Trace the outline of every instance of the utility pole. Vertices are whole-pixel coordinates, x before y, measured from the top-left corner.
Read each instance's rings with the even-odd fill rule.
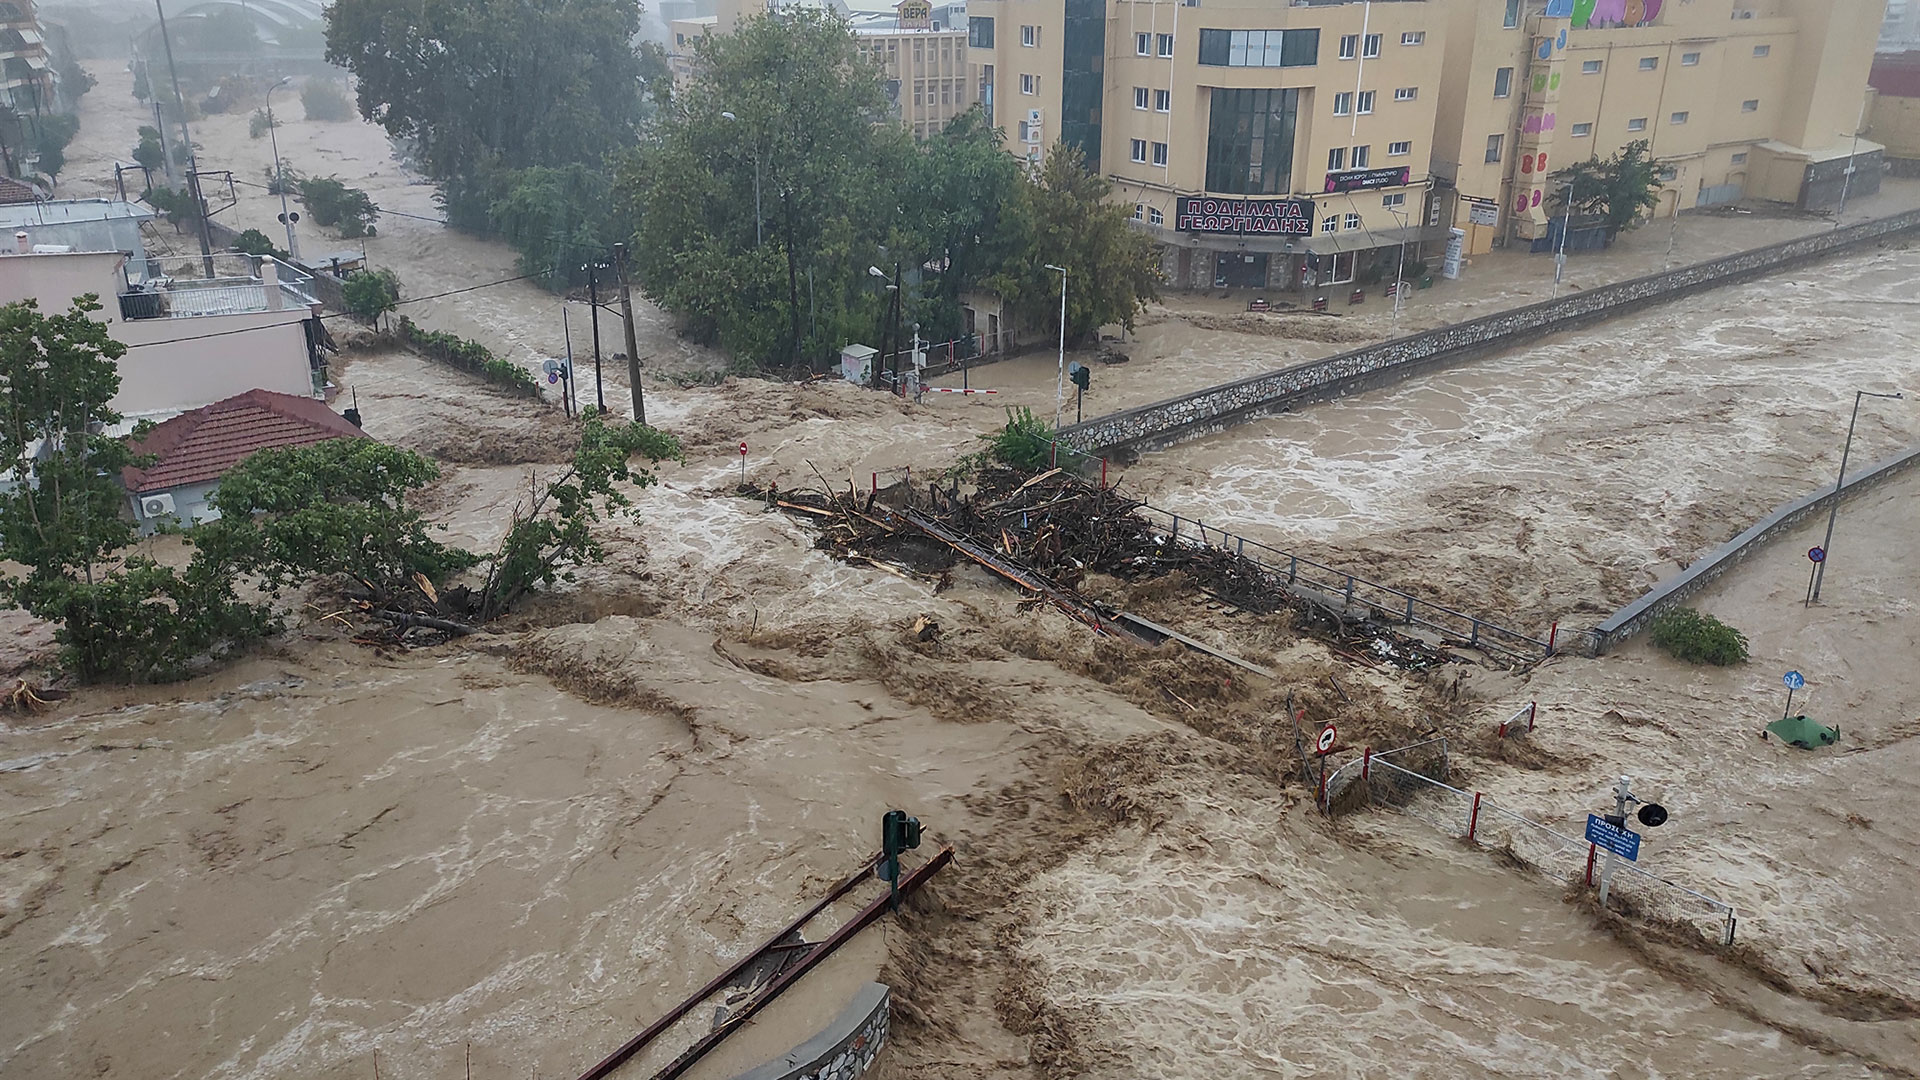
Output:
[[[180,89],[161,0],[155,0],[156,11],[168,61],[170,78],[176,105],[180,112],[179,120],[188,160],[187,176],[190,196],[194,202],[205,275],[210,280],[214,275],[209,230],[205,202],[201,192],[196,158],[186,116],[186,103]],[[164,147],[166,137],[162,128],[162,142]]]
[[[1825,568],[1831,556],[1832,540],[1839,504],[1843,494],[1845,474],[1858,415],[1862,399],[1868,396],[1879,398],[1902,399],[1902,393],[1880,393],[1857,390],[1855,403],[1850,421],[1835,489],[1831,498],[1829,518],[1825,535],[1821,548],[1827,554],[1815,565],[1815,574],[1810,600],[1819,600]]]
[[[290,77],[282,79],[266,91],[266,111],[277,179],[276,184],[280,191],[281,209],[280,221],[284,224],[290,262],[299,262],[300,256],[295,230],[296,214],[290,211],[288,201],[287,181],[283,161],[277,150],[277,133],[271,106],[271,92],[288,84]]]
[[[602,365],[601,342],[598,318],[599,304],[597,294],[597,263],[590,261],[586,268],[589,275],[590,303],[594,357],[597,407],[603,414],[606,410],[602,374]]]
[[[624,243],[615,243],[614,248],[616,266],[621,292],[627,354],[627,363],[636,423],[645,424],[644,397],[641,379],[640,362],[637,353],[637,341],[631,299],[631,291],[627,276],[626,247]]]
[[[1046,264],[1045,269],[1060,272],[1061,278],[1060,323],[1056,402],[1055,430],[1058,431],[1062,425],[1065,377],[1064,345],[1066,330],[1066,323],[1068,276],[1067,268],[1052,264]]]
[[[1615,791],[1616,805],[1614,813],[1609,821],[1620,829],[1625,829],[1626,808],[1629,801],[1639,802],[1632,795],[1630,789],[1630,778],[1623,775],[1616,786]],[[1600,904],[1604,909],[1609,896],[1611,876],[1617,861],[1617,855],[1609,848],[1601,874],[1599,897]]]

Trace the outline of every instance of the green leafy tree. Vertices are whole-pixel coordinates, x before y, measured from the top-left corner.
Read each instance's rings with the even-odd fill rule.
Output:
[[[271,117],[264,108],[255,110],[249,119],[249,138],[258,139],[267,135],[272,128],[279,126],[278,122]]]
[[[164,169],[166,151],[159,131],[151,126],[141,126],[138,130],[139,141],[132,151],[132,156],[137,163],[147,169],[149,173],[159,173]]]
[[[264,586],[275,592],[317,576],[344,575],[362,581],[383,597],[407,589],[415,572],[436,583],[476,562],[473,555],[435,540],[422,514],[406,502],[410,494],[439,478],[438,466],[420,455],[368,439],[340,438],[301,447],[260,450],[227,472],[210,499],[222,516],[194,528],[194,542],[241,571],[259,574]]]
[[[383,268],[378,270],[361,270],[349,275],[342,286],[343,300],[348,312],[369,323],[374,323],[397,307],[400,296],[400,282],[397,274],[391,269]]]
[[[574,580],[572,567],[605,560],[605,550],[592,528],[603,516],[629,514],[633,503],[620,485],[643,488],[658,481],[653,471],[632,462],[637,454],[652,463],[685,458],[675,437],[638,423],[611,421],[589,408],[581,430],[581,442],[570,468],[545,486],[529,503],[517,509],[500,550],[491,558],[478,614],[483,621],[502,614],[536,586]]]
[[[1109,200],[1111,182],[1090,172],[1079,149],[1058,143],[1047,156],[1039,176],[1022,189],[1027,214],[1024,250],[1010,258],[992,282],[1025,322],[1059,327],[1060,274],[1045,267],[1049,264],[1067,267],[1067,339],[1085,340],[1104,325],[1118,323],[1130,329],[1146,301],[1155,298],[1160,277],[1158,252],[1151,240],[1130,225],[1128,209]]]
[[[336,177],[307,177],[300,182],[299,194],[316,224],[337,228],[344,238],[356,238],[376,234],[375,224],[379,215],[378,209],[364,190],[348,186]]]
[[[396,138],[413,141],[416,158],[428,176],[440,181],[474,176],[490,166],[511,169],[600,161],[609,151],[631,143],[640,120],[646,71],[634,46],[640,24],[637,0],[558,0],[534,5],[515,0],[418,0],[399,6],[388,0],[338,0],[327,8],[327,60],[354,73],[360,113]]]
[[[1729,666],[1748,660],[1748,641],[1742,632],[1710,615],[1687,608],[1679,608],[1662,614],[1654,619],[1650,627],[1651,638],[1654,644],[1677,658],[1690,663]]]
[[[1570,198],[1574,213],[1597,218],[1603,223],[1609,242],[1621,231],[1633,227],[1658,206],[1661,164],[1651,156],[1648,140],[1635,140],[1608,158],[1582,160],[1553,173],[1551,178],[1560,187],[1554,194],[1554,201],[1563,213]]]
[[[249,228],[241,233],[236,239],[233,246],[237,250],[246,254],[256,256],[271,256],[284,261],[290,257],[286,252],[276,247],[268,236],[257,229]]]
[[[696,44],[695,79],[618,171],[617,194],[637,226],[634,268],[643,292],[683,318],[691,334],[753,363],[772,365],[824,354],[850,338],[878,330],[885,298],[866,275],[868,265],[901,261],[911,270],[926,238],[914,234],[904,212],[913,147],[903,127],[886,121],[890,109],[875,66],[837,16],[815,9],[796,9],[777,19],[749,18],[733,34],[704,37]]]
[[[519,251],[522,272],[542,275],[549,288],[560,289],[587,280],[583,268],[590,261],[602,259],[622,232],[616,226],[609,178],[605,172],[576,163],[557,168],[537,167],[511,173],[506,191],[488,206],[489,229]]]
[[[354,107],[339,86],[331,80],[315,78],[307,81],[302,87],[301,97],[304,113],[307,119],[322,122],[345,122],[354,117]]]
[[[116,362],[127,349],[89,315],[101,309],[96,296],[79,297],[68,312],[43,316],[31,300],[0,306],[0,464],[6,465],[7,490],[0,494],[0,559],[25,567],[24,575],[0,574],[0,597],[56,625],[63,662],[82,680],[152,681],[180,677],[196,659],[263,632],[271,624],[266,612],[236,600],[229,569],[197,556],[184,572],[141,558],[119,558],[135,533],[119,478],[123,469],[140,464],[126,443],[103,432],[122,419],[109,405],[120,383]]]
[[[988,124],[983,110],[976,108],[956,116],[938,135],[917,148],[909,193],[919,196],[901,200],[921,241],[922,264],[944,267],[934,280],[930,305],[919,320],[940,338],[957,336],[960,328],[960,294],[980,284],[1009,261],[1023,254],[1021,239],[1029,228],[1029,203],[1023,200],[1024,166],[1002,147],[1001,133]]]

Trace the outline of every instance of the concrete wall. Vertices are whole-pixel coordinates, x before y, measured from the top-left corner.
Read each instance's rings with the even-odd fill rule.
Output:
[[[857,991],[848,1006],[832,1024],[782,1057],[738,1076],[735,1080],[852,1080],[866,1072],[886,1040],[890,1025],[890,994],[888,986],[878,983],[866,983]]]
[[[217,520],[219,515],[209,504],[209,496],[217,486],[216,481],[170,489],[164,493],[173,495],[175,504],[174,514],[152,520],[141,512],[142,496],[129,494],[128,499],[141,535],[152,535],[161,524],[188,526],[201,521]],[[158,492],[149,492],[148,497]]]
[[[1106,454],[1135,452],[1174,444],[1298,405],[1397,382],[1433,368],[1530,343],[1547,334],[1564,331],[1708,289],[1756,277],[1920,227],[1920,210],[1845,227],[1662,273],[1594,289],[1198,391],[1188,395],[1103,416],[1063,429],[1061,439],[1079,450]]]
[[[1588,633],[1587,650],[1593,654],[1606,652],[1645,629],[1658,615],[1682,602],[1764,545],[1780,537],[1807,518],[1828,510],[1835,496],[1831,488],[1802,497],[1778,508],[1764,519],[1675,576],[1664,581]],[[1847,498],[1920,464],[1920,447],[1880,462],[1847,482],[1840,495]]]

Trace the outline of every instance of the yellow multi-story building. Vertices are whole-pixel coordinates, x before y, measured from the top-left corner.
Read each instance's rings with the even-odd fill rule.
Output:
[[[1036,163],[1058,143],[1078,147],[1165,248],[1167,273],[1176,286],[1320,287],[1390,273],[1396,260],[1438,254],[1433,245],[1459,226],[1467,253],[1547,235],[1550,173],[1579,158],[1607,156],[1635,139],[1647,138],[1664,171],[1660,214],[1750,196],[1819,207],[1878,187],[1878,147],[1856,139],[1869,59],[1883,20],[1880,0],[1204,0],[971,0],[969,39],[984,101],[1015,152]]]
[[[1574,161],[1609,156],[1634,140],[1647,140],[1664,184],[1655,216],[1751,197],[1822,209],[1839,201],[1843,188],[1858,196],[1878,189],[1881,147],[1858,139],[1869,67],[1882,20],[1883,0],[1467,0],[1435,0],[1447,10],[1447,61],[1432,171],[1455,197],[1442,213],[1464,232],[1469,255],[1509,240],[1540,241],[1550,233],[1548,209],[1559,196],[1550,174]]]

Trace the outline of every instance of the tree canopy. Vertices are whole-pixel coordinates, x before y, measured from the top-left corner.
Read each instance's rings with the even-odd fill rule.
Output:
[[[887,309],[885,287],[898,267],[903,284],[902,326],[917,323],[932,340],[959,336],[961,292],[981,285],[999,289],[1030,321],[1053,326],[1058,285],[1046,263],[1071,265],[1087,288],[1069,292],[1069,335],[1080,338],[1106,322],[1130,322],[1157,279],[1150,241],[1130,227],[1124,209],[1105,201],[1110,187],[1072,150],[1056,149],[1042,175],[1031,178],[977,109],[919,143],[894,118],[877,68],[839,17],[814,8],[744,21],[733,34],[707,37],[695,44],[694,79],[617,170],[616,195],[637,227],[635,265],[643,292],[682,318],[692,334],[760,366],[821,362],[848,341],[880,342]]]
[[[1658,206],[1661,164],[1650,155],[1650,144],[1645,140],[1635,140],[1608,158],[1582,160],[1552,173],[1552,179],[1562,186],[1554,195],[1555,202],[1563,211],[1571,198],[1573,212],[1601,218],[1609,238],[1639,223],[1642,217]]]
[[[632,143],[641,116],[646,68],[632,42],[638,32],[640,7],[636,0],[555,0],[540,4],[503,0],[338,0],[326,9],[327,60],[354,72],[361,114],[412,146],[427,175],[441,181],[476,175],[488,167],[517,168],[600,161],[609,150]]]

